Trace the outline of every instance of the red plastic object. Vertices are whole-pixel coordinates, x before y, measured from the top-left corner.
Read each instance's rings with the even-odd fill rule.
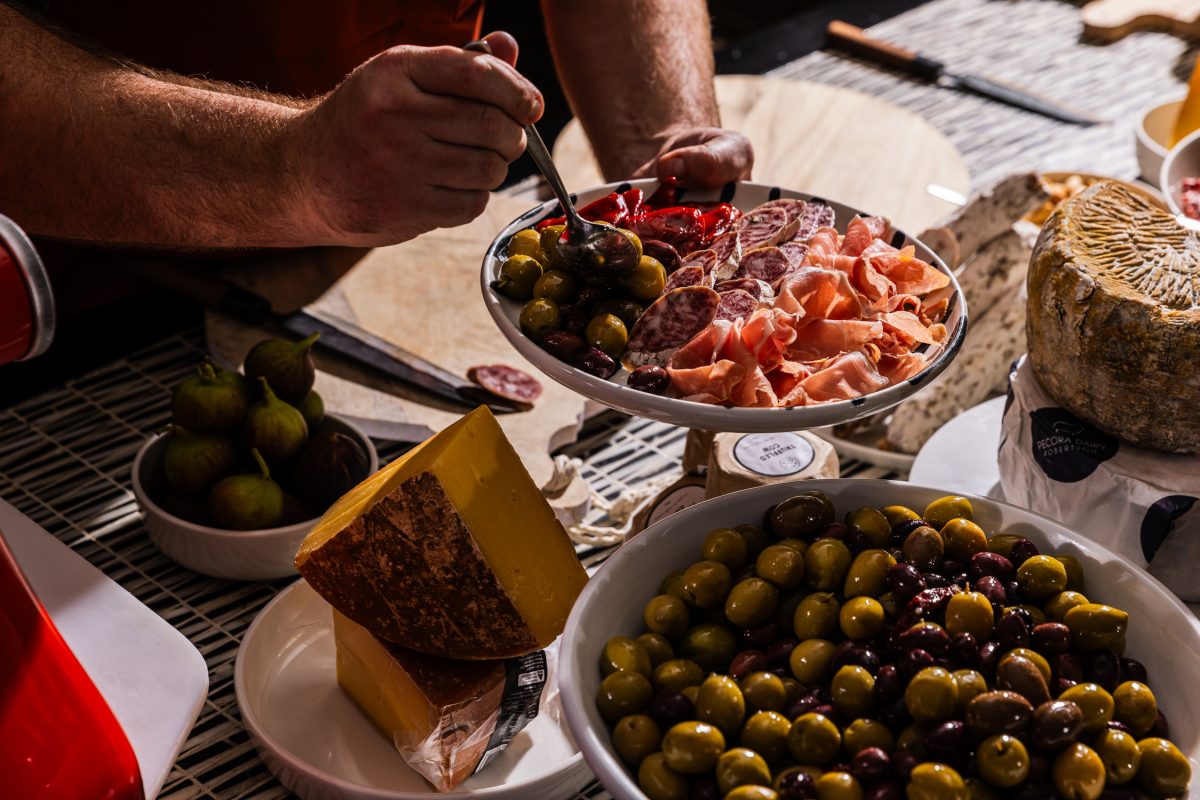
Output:
[[[64,641],[20,571],[0,532],[0,796],[25,800],[144,800],[144,791],[136,757],[125,734],[100,693]]]

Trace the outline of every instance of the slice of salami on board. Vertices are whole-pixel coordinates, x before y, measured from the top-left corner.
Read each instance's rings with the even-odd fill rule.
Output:
[[[538,380],[520,369],[501,364],[470,367],[467,373],[467,378],[493,394],[523,406],[530,408],[542,393],[543,388]]]
[[[684,344],[713,321],[720,301],[720,296],[713,289],[702,286],[690,286],[672,290],[659,298],[644,312],[632,329],[628,343],[628,357],[630,361],[639,365],[647,363],[665,363],[671,351]]]

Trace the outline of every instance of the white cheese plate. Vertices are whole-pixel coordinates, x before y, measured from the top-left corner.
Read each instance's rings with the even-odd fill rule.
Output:
[[[557,703],[544,703],[540,715],[515,737],[503,754],[486,769],[451,792],[438,792],[405,763],[393,746],[337,684],[331,607],[302,578],[282,591],[260,613],[245,634],[237,657],[234,680],[241,717],[267,767],[286,787],[304,800],[411,800],[428,797],[508,799],[570,796],[593,778],[557,709]]]
[[[9,504],[0,499],[0,528],[22,572],[63,638],[108,705],[129,740],[137,760],[147,800],[158,795],[202,707],[208,688],[208,670],[204,658],[185,636],[75,552]]]
[[[917,484],[942,487],[948,490],[1003,500],[998,462],[998,450],[1006,398],[1001,396],[986,401],[963,412],[944,425],[932,435],[915,458],[910,473],[910,480]]]

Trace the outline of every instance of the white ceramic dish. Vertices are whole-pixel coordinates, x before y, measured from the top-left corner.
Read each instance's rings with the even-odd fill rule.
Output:
[[[822,428],[811,432],[831,443],[841,458],[858,460],[887,469],[905,472],[911,469],[914,461],[914,455],[897,451],[884,449],[878,446],[886,434],[887,413],[874,416],[863,428],[857,428],[852,432],[839,431],[836,427]],[[853,425],[862,425],[861,421]]]
[[[423,800],[430,797],[518,800],[525,798],[565,798],[592,780],[578,748],[554,713],[545,711],[514,739],[498,760],[452,792],[438,793],[405,764],[392,745],[337,685],[331,608],[303,579],[285,589],[264,608],[246,632],[236,659],[234,682],[241,716],[264,762],[287,788],[305,800]]]
[[[1184,215],[1180,201],[1180,190],[1183,179],[1190,177],[1200,177],[1200,129],[1183,139],[1170,149],[1162,164],[1159,177],[1159,184],[1170,211],[1176,215],[1176,219],[1183,225],[1193,230],[1200,230],[1200,221],[1190,219]]]
[[[619,800],[645,800],[634,777],[620,761],[610,743],[608,728],[593,703],[600,681],[598,662],[604,643],[614,635],[634,635],[642,630],[642,610],[667,572],[696,561],[702,541],[711,529],[759,520],[765,508],[799,492],[817,490],[828,493],[840,513],[865,505],[903,504],[920,508],[947,492],[901,482],[857,479],[815,480],[755,488],[715,498],[669,516],[624,544],[589,581],[570,615],[563,638],[560,683],[568,724],[587,761],[610,793]],[[1043,549],[1075,556],[1085,568],[1091,600],[1113,604],[1129,612],[1128,653],[1147,664],[1155,694],[1170,721],[1173,741],[1192,759],[1194,776],[1200,749],[1200,696],[1195,689],[1195,677],[1200,671],[1200,624],[1163,585],[1125,560],[1055,522],[1024,510],[982,498],[972,498],[976,519],[986,531],[1017,531]],[[1196,778],[1190,796],[1199,792]]]
[[[1159,101],[1141,110],[1138,114],[1138,121],[1135,131],[1136,154],[1141,177],[1146,180],[1153,182],[1157,180],[1164,160],[1170,148],[1169,144],[1173,133],[1174,126],[1183,102],[1183,95],[1177,95],[1167,101]]]
[[[997,457],[1006,397],[1000,396],[984,402],[961,413],[934,433],[915,458],[909,477],[910,481],[920,485],[937,486],[953,492],[977,495],[1003,501]]]
[[[237,580],[265,580],[297,575],[293,562],[296,551],[316,520],[270,529],[243,531],[233,531],[193,523],[168,513],[150,498],[147,491],[158,468],[167,434],[156,434],[146,441],[136,455],[132,469],[132,489],[152,543],[167,556],[183,566],[209,576]],[[330,429],[349,435],[358,441],[368,455],[368,476],[379,469],[377,450],[365,433],[354,424],[333,416],[326,416]]]
[[[8,504],[0,500],[0,529],[24,575],[65,641],[104,698],[128,738],[137,760],[147,800],[157,797],[201,709],[208,690],[208,670],[204,658],[185,636],[48,532]]]
[[[924,371],[908,380],[856,399],[783,409],[729,408],[645,393],[625,386],[626,371],[622,369],[607,380],[583,372],[555,358],[522,334],[517,321],[522,304],[501,295],[491,287],[504,260],[502,255],[511,235],[559,212],[557,201],[547,201],[510,222],[496,237],[485,256],[480,277],[486,306],[501,332],[524,357],[551,378],[592,400],[630,414],[697,429],[739,432],[791,431],[824,427],[876,413],[896,404],[936,377],[956,355],[967,330],[966,304],[955,280],[951,277],[956,292],[945,323],[950,336]],[[745,182],[727,185],[723,190],[686,194],[681,202],[726,200],[744,211],[776,197],[813,199],[813,195]],[[641,186],[649,195],[658,185],[654,179],[593,187],[576,195],[580,206],[614,191]],[[918,256],[950,275],[940,259],[915,238],[901,232],[892,240],[897,246],[914,245]],[[843,231],[854,215],[868,213],[826,200],[835,211],[837,228]]]

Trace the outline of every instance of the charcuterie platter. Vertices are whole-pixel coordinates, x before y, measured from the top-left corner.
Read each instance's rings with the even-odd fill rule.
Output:
[[[525,358],[556,381],[597,402],[631,414],[699,429],[749,432],[794,430],[833,425],[885,410],[917,391],[950,363],[965,337],[968,313],[958,284],[934,251],[882,218],[811,194],[744,182],[701,194],[651,180],[598,186],[576,196],[581,213],[631,231],[646,255],[631,273],[607,276],[556,262],[552,254],[561,210],[552,200],[524,213],[499,232],[485,255],[481,278],[486,307],[502,333]]]

